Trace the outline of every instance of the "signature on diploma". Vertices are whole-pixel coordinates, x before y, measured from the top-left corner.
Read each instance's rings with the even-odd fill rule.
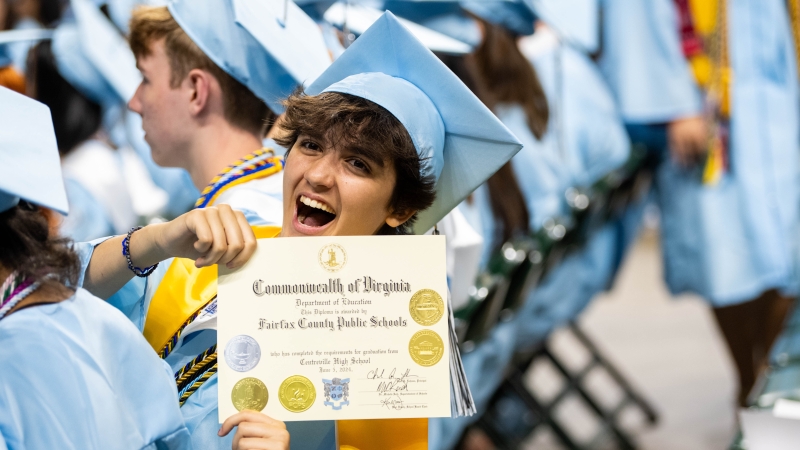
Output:
[[[368,379],[376,380],[381,380],[377,388],[377,392],[382,393],[393,392],[408,391],[408,386],[409,380],[418,378],[418,376],[410,374],[410,369],[407,369],[403,372],[398,374],[397,368],[393,368],[387,375],[386,369],[374,369],[369,371],[367,375]],[[402,404],[401,399],[399,404]]]
[[[381,405],[389,409],[399,410],[403,409],[403,400],[399,396],[395,395],[388,398],[381,399]]]

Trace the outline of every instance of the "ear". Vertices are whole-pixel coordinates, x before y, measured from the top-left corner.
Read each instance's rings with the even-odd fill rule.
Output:
[[[192,69],[187,75],[183,83],[190,91],[190,113],[195,116],[201,115],[208,108],[216,80],[214,80],[212,75],[208,72],[200,69]]]
[[[415,210],[408,211],[393,211],[390,215],[386,220],[386,224],[393,228],[397,228],[409,220],[417,211]]]

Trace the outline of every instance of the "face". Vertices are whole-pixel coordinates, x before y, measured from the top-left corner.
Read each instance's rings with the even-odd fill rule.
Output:
[[[382,165],[347,149],[332,148],[326,143],[301,135],[291,150],[287,159],[284,174],[284,216],[281,236],[319,236],[372,235],[377,233],[385,223],[393,227],[401,225],[408,217],[394,214],[390,207],[390,202],[396,182],[396,176],[393,164],[389,160]]]
[[[192,124],[188,106],[191,99],[191,92],[186,90],[185,81],[179,86],[174,88],[170,85],[171,70],[163,39],[152,43],[150,47],[151,52],[148,56],[137,59],[137,66],[144,77],[127,107],[142,116],[142,127],[145,132],[145,139],[151,148],[154,161],[162,167],[182,167],[186,160],[185,153],[191,138]]]

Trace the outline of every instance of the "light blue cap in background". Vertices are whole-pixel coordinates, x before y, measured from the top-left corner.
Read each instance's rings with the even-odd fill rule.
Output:
[[[357,35],[362,34],[383,15],[383,11],[372,7],[366,4],[345,4],[340,2],[335,4],[327,10],[324,17],[326,21],[340,28],[346,27],[351,32]],[[394,17],[416,38],[431,51],[452,54],[466,54],[472,52],[472,46],[449,36],[408,20]]]
[[[482,37],[480,29],[476,21],[467,15],[456,0],[386,0],[383,4],[383,9],[391,11],[395,14],[438,32],[468,44],[474,48],[480,45]]]
[[[102,13],[94,3],[88,0],[71,0],[71,9],[75,20],[66,20],[57,27],[53,36],[52,49],[59,72],[70,84],[88,98],[106,107],[121,103],[126,103],[134,94],[141,80],[141,75],[137,69],[134,56],[125,40],[116,28]]]
[[[460,2],[461,6],[466,10],[488,22],[505,28],[515,34],[522,36],[533,34],[536,17],[528,6],[520,0],[508,0],[504,1],[492,0],[471,0]]]
[[[62,176],[59,154],[49,108],[41,103],[5,88],[0,87],[0,154],[0,212],[8,210],[18,204],[21,199],[56,211],[65,215],[68,211],[68,204]]]
[[[44,40],[51,39],[53,34],[53,30],[40,28],[35,28],[33,29],[25,29],[0,31],[0,68],[7,67],[13,63],[7,44],[19,42]]]
[[[318,22],[323,21],[323,14],[338,0],[295,0],[295,2],[309,17]]]
[[[432,207],[420,213],[413,230],[418,234],[427,231],[517,153],[523,147],[518,140],[472,92],[432,53],[403,26],[391,12],[387,12],[365,32],[306,90],[310,96],[325,92],[340,92],[366,98],[388,110],[403,124],[411,137],[427,171],[436,177],[436,199]]]
[[[277,113],[283,113],[282,102],[297,86],[314,79],[331,61],[318,27],[296,4],[282,0],[174,0],[168,6],[170,13],[179,25],[199,48],[220,68],[245,86]]]
[[[599,7],[598,0],[524,0],[538,17],[556,31],[561,39],[589,53],[597,52],[599,46],[600,31],[599,22]]]
[[[169,0],[95,0],[99,5],[106,4],[108,8],[108,15],[120,31],[127,35],[129,32],[129,25],[133,10],[140,6],[166,6]]]

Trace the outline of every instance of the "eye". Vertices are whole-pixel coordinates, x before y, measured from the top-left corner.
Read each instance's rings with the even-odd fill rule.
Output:
[[[304,140],[301,142],[301,146],[306,149],[316,152],[321,150],[320,146],[315,142],[313,141],[308,140]]]
[[[370,173],[370,168],[368,164],[367,164],[362,160],[358,158],[349,158],[347,161],[351,166],[360,171],[366,173]]]

